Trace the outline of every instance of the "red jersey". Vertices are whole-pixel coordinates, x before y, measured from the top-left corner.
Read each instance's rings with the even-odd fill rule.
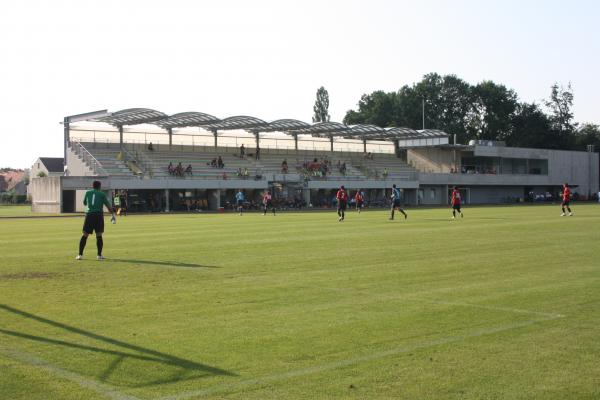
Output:
[[[563,191],[563,201],[570,201],[571,193],[569,188],[567,186]]]
[[[461,202],[461,195],[459,191],[457,190],[453,190],[452,193],[452,205],[459,205]]]
[[[267,204],[272,200],[272,196],[269,194],[265,194],[263,197],[263,204]]]
[[[358,202],[362,202],[363,201],[363,197],[361,193],[359,192],[358,191],[355,195],[354,199]]]
[[[346,202],[347,200],[347,194],[345,190],[341,189],[340,188],[337,192],[336,197],[338,201],[342,201]]]

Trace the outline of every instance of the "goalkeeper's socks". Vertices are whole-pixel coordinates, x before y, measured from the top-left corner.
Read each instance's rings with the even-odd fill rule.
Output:
[[[98,249],[97,255],[100,256],[102,255],[103,244],[103,240],[102,236],[96,236],[97,251]]]
[[[88,238],[84,235],[83,235],[80,240],[79,247],[79,255],[83,255],[83,252],[86,245],[87,239]]]

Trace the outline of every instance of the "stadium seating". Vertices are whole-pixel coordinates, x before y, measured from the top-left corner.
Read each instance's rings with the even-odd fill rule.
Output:
[[[201,179],[228,179],[239,179],[238,172],[248,170],[247,179],[280,179],[297,180],[301,179],[356,180],[365,179],[410,180],[415,178],[415,169],[394,155],[378,153],[374,154],[373,159],[366,159],[362,153],[304,150],[262,149],[260,159],[256,161],[252,149],[248,149],[246,157],[240,158],[239,149],[230,147],[194,146],[174,146],[170,149],[164,145],[155,147],[155,151],[149,151],[145,145],[135,145],[127,144],[123,153],[117,143],[100,144],[84,143],[82,145],[98,160],[109,175],[122,176],[142,175],[146,178]],[[315,158],[319,162],[326,158],[331,164],[328,174],[324,177],[303,167],[308,163],[312,163]],[[183,167],[192,166],[192,174],[179,177],[169,175],[168,168],[169,162],[176,166],[181,163]],[[218,156],[222,157],[224,168],[215,168],[209,165]],[[288,174],[283,174],[281,167],[284,158],[288,165]],[[338,164],[346,164],[345,174],[339,170]],[[387,178],[383,175],[387,169]]]

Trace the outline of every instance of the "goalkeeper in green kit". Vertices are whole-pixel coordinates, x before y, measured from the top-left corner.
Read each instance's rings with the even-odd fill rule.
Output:
[[[86,207],[85,211],[86,215],[83,230],[83,234],[80,240],[79,247],[79,252],[76,259],[81,260],[83,256],[83,252],[89,235],[95,232],[96,236],[97,252],[97,259],[101,260],[105,259],[102,255],[104,226],[103,209],[104,205],[112,213],[111,222],[116,224],[116,218],[113,209],[104,192],[100,191],[101,185],[101,181],[93,181],[93,189],[86,192],[84,198],[83,203]]]

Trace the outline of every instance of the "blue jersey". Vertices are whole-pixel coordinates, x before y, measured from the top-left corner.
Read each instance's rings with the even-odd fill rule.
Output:
[[[392,196],[393,200],[400,200],[400,195],[401,197],[400,190],[398,188],[394,188],[393,190],[392,188]]]
[[[245,200],[245,196],[244,196],[243,192],[237,192],[236,195],[236,200],[239,201],[243,201]]]

